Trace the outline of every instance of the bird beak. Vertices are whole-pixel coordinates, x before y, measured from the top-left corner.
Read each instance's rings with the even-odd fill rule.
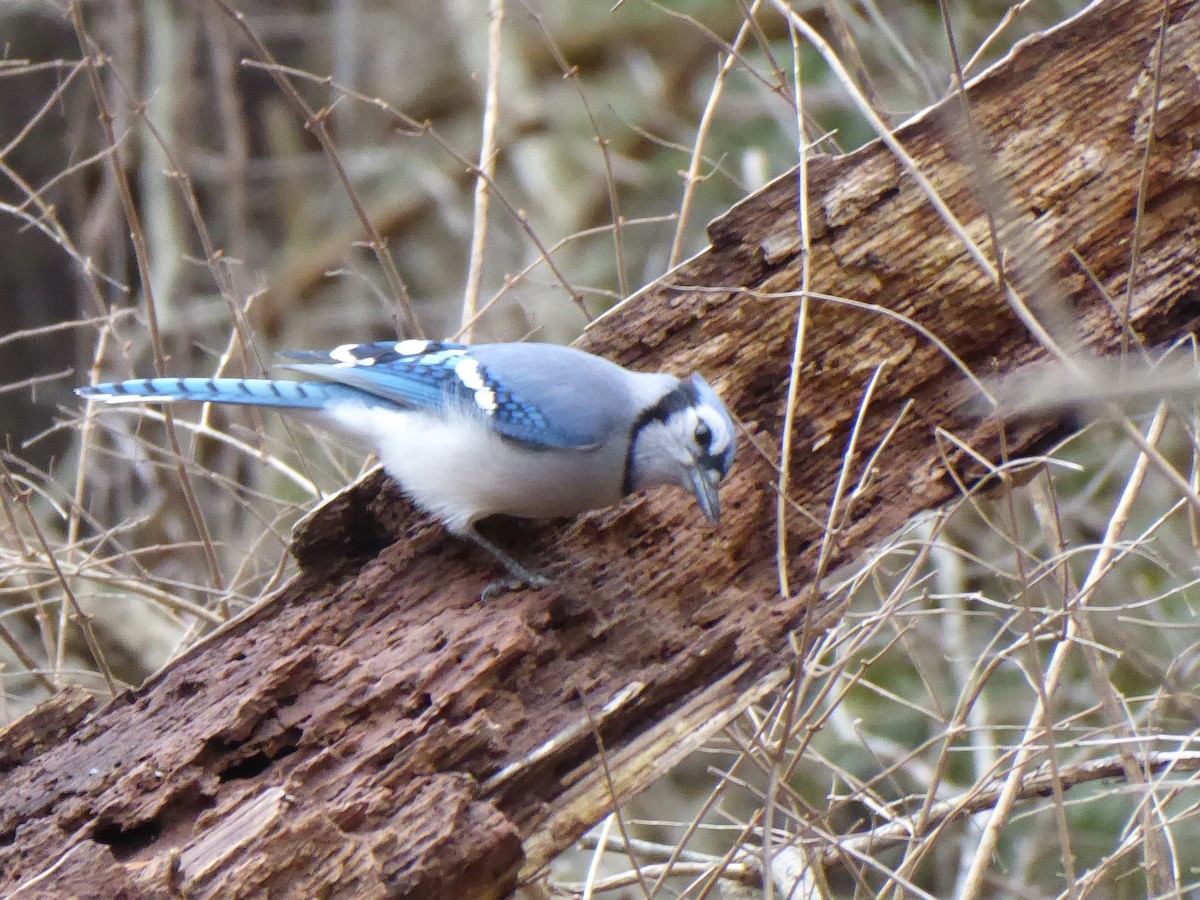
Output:
[[[694,465],[688,472],[693,494],[706,517],[712,524],[720,523],[720,508],[718,488],[717,483],[709,477],[716,472],[712,470],[706,470]]]

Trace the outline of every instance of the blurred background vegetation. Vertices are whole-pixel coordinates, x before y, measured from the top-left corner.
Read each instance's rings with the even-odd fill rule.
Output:
[[[75,9],[51,0],[8,1],[0,19],[0,418],[6,437],[0,545],[0,721],[19,715],[66,681],[97,689],[136,683],[225,617],[274,589],[291,573],[286,548],[294,519],[360,471],[364,461],[275,416],[217,409],[181,413],[170,435],[154,409],[87,416],[69,389],[85,381],[155,374],[261,375],[275,351],[397,336],[461,334],[477,224],[475,189],[489,85],[496,89],[492,190],[473,339],[572,340],[592,317],[705,246],[704,223],[798,162],[791,35],[771,4],[739,0],[507,3],[496,56],[484,2],[240,2],[241,25],[221,2],[86,2]],[[1038,664],[1016,663],[982,679],[979,666],[1029,631],[1021,615],[1046,618],[1053,590],[1087,573],[1087,554],[1063,554],[1099,539],[1137,456],[1109,429],[1085,428],[1049,467],[1044,487],[934,515],[841,577],[852,611],[816,657],[845,680],[833,693],[797,686],[811,716],[774,741],[779,760],[806,752],[789,779],[796,796],[774,821],[785,835],[813,838],[816,817],[834,835],[985,783],[1028,718]],[[1180,512],[1104,581],[1112,680],[1136,729],[1186,739],[1196,731],[1195,528]],[[1001,896],[1042,896],[1082,885],[1090,896],[1145,896],[1137,835],[1146,794],[1110,785],[1029,807],[1012,825],[990,889]],[[946,94],[953,80],[946,25],[937,3],[793,2],[824,34],[878,110],[894,124]],[[761,807],[762,770],[745,750],[749,732],[779,709],[765,706],[648,794],[630,815],[647,821],[637,833],[670,848],[700,819],[688,850],[709,861],[728,852]],[[951,29],[969,77],[1003,55],[1018,38],[1066,19],[1082,2],[949,3]],[[887,866],[908,867],[892,892],[947,896],[968,859],[977,822],[967,817],[930,846],[904,848],[833,883],[833,894],[866,896],[883,887]],[[849,151],[874,136],[812,50],[801,55],[809,136],[825,152]],[[1071,760],[1112,754],[1085,741],[1104,730],[1094,672],[1081,662],[1056,713]],[[1200,842],[1194,793],[1154,799],[1185,882],[1195,884]],[[1176,508],[1169,487],[1150,481],[1134,516],[1142,527]],[[561,878],[579,880],[593,856],[563,860]],[[596,870],[620,874],[629,862],[617,853]],[[1167,434],[1187,459],[1186,422]],[[669,881],[673,896],[689,890],[690,875]],[[642,896],[636,882],[604,896]],[[364,217],[384,243],[372,248]]]

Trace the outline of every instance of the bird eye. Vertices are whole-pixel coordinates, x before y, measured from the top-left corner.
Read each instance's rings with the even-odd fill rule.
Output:
[[[694,438],[698,445],[708,447],[712,435],[711,430],[706,423],[701,422],[697,424],[694,433]]]

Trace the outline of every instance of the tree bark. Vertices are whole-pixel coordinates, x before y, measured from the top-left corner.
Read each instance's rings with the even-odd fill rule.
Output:
[[[598,321],[581,345],[636,368],[703,372],[726,398],[749,438],[723,495],[726,521],[714,532],[682,492],[662,492],[563,524],[504,526],[502,539],[557,580],[554,587],[477,601],[494,565],[417,514],[385,477],[371,475],[314,512],[294,542],[303,571],[286,589],[193,648],[138,689],[93,713],[73,694],[9,728],[0,758],[0,889],[8,896],[190,896],[500,897],[552,859],[612,807],[642,789],[783,679],[795,656],[789,634],[808,642],[835,611],[818,591],[819,576],[988,475],[985,464],[1040,450],[1063,428],[1055,419],[1008,421],[983,416],[963,368],[986,378],[1050,356],[1009,301],[974,262],[894,154],[876,142],[846,156],[813,158],[808,166],[811,288],[856,302],[810,301],[790,478],[788,541],[793,596],[778,591],[774,487],[795,332],[802,262],[795,173],[777,180],[709,226],[711,248]],[[996,214],[1009,282],[1054,336],[1069,331],[1091,353],[1121,350],[1139,184],[1144,188],[1127,327],[1152,347],[1185,335],[1200,312],[1200,267],[1196,253],[1200,185],[1200,0],[1171,4],[1155,110],[1157,53],[1163,2],[1112,0],[1024,44],[969,87],[977,149],[955,97],[904,125],[896,136],[992,261],[985,208]],[[844,469],[855,489],[831,502]]]

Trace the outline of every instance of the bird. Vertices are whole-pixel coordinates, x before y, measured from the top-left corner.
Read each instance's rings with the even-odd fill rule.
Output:
[[[526,519],[563,518],[614,505],[625,497],[659,485],[675,485],[691,492],[704,516],[714,524],[721,520],[719,486],[733,466],[737,445],[734,420],[715,390],[697,373],[683,379],[667,373],[633,371],[594,354],[561,345],[531,342],[462,344],[447,341],[409,340],[341,345],[327,351],[290,351],[279,355],[289,361],[283,368],[306,375],[310,380],[162,377],[93,384],[75,389],[79,396],[106,404],[192,402],[234,404],[316,413],[322,424],[369,447],[409,499],[455,535],[473,541],[501,563],[511,578],[488,586],[484,598],[497,590],[547,586],[551,580],[527,567],[478,532],[476,523],[495,514]]]

